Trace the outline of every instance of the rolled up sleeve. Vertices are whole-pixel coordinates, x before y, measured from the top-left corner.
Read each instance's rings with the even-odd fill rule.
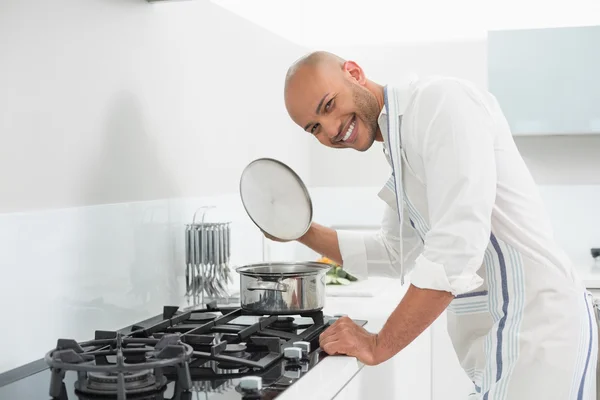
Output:
[[[429,213],[430,231],[425,235],[423,252],[417,257],[410,282],[417,287],[445,291],[458,295],[474,290],[484,282],[476,273],[481,266],[491,233],[491,216],[496,194],[496,169],[494,151],[493,121],[474,89],[459,81],[448,79],[435,82],[422,89],[418,99],[418,109],[414,115],[416,149],[423,163]]]
[[[381,228],[376,232],[368,232],[341,230],[337,231],[339,247],[343,262],[343,268],[353,275],[360,279],[365,279],[370,276],[399,278],[401,262],[405,264],[405,269],[410,269],[418,255],[422,250],[422,243],[414,229],[407,224],[403,224],[403,232],[402,236],[404,251],[404,260],[400,260],[399,249],[399,243],[400,239],[398,214],[395,210],[386,205],[383,216]]]

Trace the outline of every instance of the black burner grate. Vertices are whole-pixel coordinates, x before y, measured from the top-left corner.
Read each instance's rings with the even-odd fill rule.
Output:
[[[78,377],[75,387],[78,392],[87,395],[112,396],[120,400],[126,400],[128,395],[142,395],[158,392],[166,386],[167,381],[162,372],[162,368],[175,366],[182,390],[187,390],[191,388],[189,364],[193,350],[189,345],[182,343],[178,335],[165,335],[160,339],[123,337],[123,335],[115,333],[114,339],[103,338],[81,343],[66,339],[59,339],[55,349],[47,353],[45,359],[51,370],[50,394],[54,399],[61,396],[63,380],[67,371],[77,371]],[[125,363],[126,358],[136,358],[137,363]],[[96,336],[104,337],[109,336],[105,331]],[[109,357],[115,358],[116,362],[109,362]]]

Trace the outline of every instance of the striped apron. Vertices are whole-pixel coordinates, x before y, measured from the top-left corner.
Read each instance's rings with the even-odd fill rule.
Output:
[[[482,266],[477,272],[485,283],[473,292],[456,296],[447,310],[448,331],[461,366],[474,384],[474,398],[485,400],[534,400],[539,399],[572,400],[596,400],[596,375],[598,359],[598,326],[594,302],[589,293],[578,288],[569,288],[564,282],[564,276],[551,268],[527,257],[495,234],[493,227]],[[400,130],[405,105],[402,92],[392,87],[385,87],[385,103],[387,114],[387,131],[384,136],[388,159],[392,167],[392,174],[379,196],[398,212],[401,227],[406,216],[423,241],[429,229],[428,209],[425,185],[411,168],[402,144]]]

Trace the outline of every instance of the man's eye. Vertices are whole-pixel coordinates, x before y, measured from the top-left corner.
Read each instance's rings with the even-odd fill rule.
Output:
[[[316,132],[316,131],[319,125],[320,124],[314,124],[311,129],[310,131],[312,135],[313,134]]]
[[[329,111],[333,104],[333,99],[330,100],[326,103],[325,110],[327,112]]]

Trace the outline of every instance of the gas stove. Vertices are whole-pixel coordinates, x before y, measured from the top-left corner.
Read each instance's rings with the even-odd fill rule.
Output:
[[[165,307],[161,315],[118,332],[96,330],[94,340],[80,342],[70,339],[58,339],[56,348],[46,353],[44,367],[6,383],[0,382],[0,399],[115,400],[189,400],[200,397],[207,400],[232,399],[255,400],[274,399],[305,375],[328,355],[319,348],[319,335],[340,316],[326,317],[321,311],[299,315],[273,316],[255,315],[235,307],[218,307],[212,303],[200,309],[181,310],[177,307]],[[357,324],[364,326],[367,321],[355,320]]]

